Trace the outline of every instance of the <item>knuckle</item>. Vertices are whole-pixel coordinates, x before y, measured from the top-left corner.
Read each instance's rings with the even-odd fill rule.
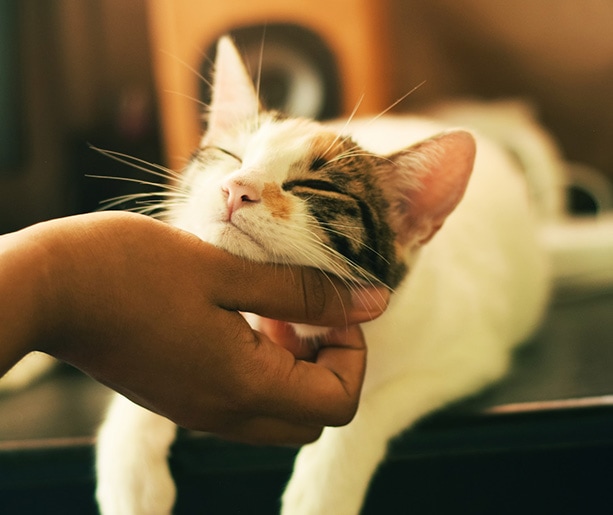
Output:
[[[303,300],[305,313],[308,320],[319,320],[323,315],[326,309],[327,299],[323,275],[310,269],[302,269]]]

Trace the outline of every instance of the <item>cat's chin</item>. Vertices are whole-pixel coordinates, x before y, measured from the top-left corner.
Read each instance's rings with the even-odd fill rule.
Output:
[[[292,353],[296,358],[304,360],[311,361],[316,358],[319,347],[319,343],[318,339],[326,334],[331,329],[323,327],[318,327],[305,324],[297,324],[282,322],[257,315],[253,313],[243,313],[244,317],[254,330],[262,332],[274,341]]]
[[[291,324],[295,331],[297,336],[304,339],[313,339],[322,337],[326,335],[332,329],[325,327],[315,326],[304,324]]]
[[[211,235],[205,240],[214,245],[235,255],[255,261],[262,262],[271,261],[268,253],[262,244],[250,235],[243,231],[235,225],[228,223],[223,223],[216,233]]]

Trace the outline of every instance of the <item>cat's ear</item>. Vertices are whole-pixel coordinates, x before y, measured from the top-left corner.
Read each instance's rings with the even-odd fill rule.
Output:
[[[230,37],[224,36],[218,41],[215,61],[211,100],[209,111],[207,132],[212,133],[229,129],[237,123],[249,118],[254,118],[258,113],[260,106],[252,80],[246,69],[238,51]]]
[[[424,244],[433,237],[459,203],[464,194],[473,168],[476,150],[475,140],[471,134],[465,131],[458,130],[443,133],[425,140],[387,157],[386,163],[380,167],[380,174],[390,202],[390,223],[397,236],[399,242],[403,245],[415,246]]]

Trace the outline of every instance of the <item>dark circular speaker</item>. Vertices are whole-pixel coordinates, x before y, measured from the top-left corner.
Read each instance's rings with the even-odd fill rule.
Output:
[[[314,33],[298,25],[285,24],[236,28],[230,32],[255,83],[259,83],[260,96],[266,108],[278,110],[292,116],[299,116],[317,119],[326,119],[338,116],[341,111],[341,86],[336,61],[332,53],[323,41]],[[215,53],[215,44],[207,50],[201,69],[202,76],[211,80]],[[211,96],[209,84],[203,84],[201,91],[201,99],[208,104]]]

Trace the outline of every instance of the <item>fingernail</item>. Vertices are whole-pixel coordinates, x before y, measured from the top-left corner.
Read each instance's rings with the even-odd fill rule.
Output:
[[[362,312],[369,316],[374,317],[382,313],[386,308],[389,301],[390,293],[388,289],[383,287],[369,287],[367,288],[360,288],[352,291],[352,303],[354,311],[360,313]]]

